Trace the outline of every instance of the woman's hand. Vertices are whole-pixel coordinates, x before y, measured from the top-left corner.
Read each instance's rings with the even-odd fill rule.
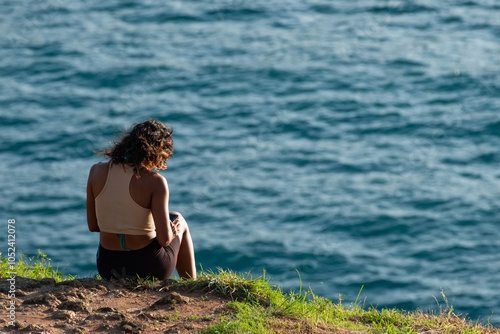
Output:
[[[174,235],[174,237],[180,234],[182,229],[181,221],[180,221],[179,217],[175,217],[177,218],[173,221],[170,221],[170,225],[173,233]]]
[[[173,233],[175,237],[185,232],[187,227],[187,224],[183,216],[178,212],[170,212],[171,215],[175,215],[177,216],[174,221],[170,221],[170,225]]]

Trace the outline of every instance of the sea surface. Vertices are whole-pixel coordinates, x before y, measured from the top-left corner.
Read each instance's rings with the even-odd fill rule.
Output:
[[[308,0],[122,1],[3,0],[0,5],[0,223],[0,251],[7,252],[7,220],[15,219],[17,252],[32,258],[40,249],[66,274],[88,276],[97,274],[95,258],[99,235],[87,231],[84,193],[90,166],[104,159],[93,152],[108,146],[133,124],[152,117],[173,125],[175,152],[163,174],[170,182],[170,208],[184,213],[194,239],[197,262],[206,270],[229,269],[258,277],[263,275],[286,290],[311,287],[318,295],[349,305],[359,295],[365,306],[431,310],[447,307],[442,292],[457,313],[500,327],[500,19],[500,2],[495,0],[443,1],[356,0],[344,1]]]

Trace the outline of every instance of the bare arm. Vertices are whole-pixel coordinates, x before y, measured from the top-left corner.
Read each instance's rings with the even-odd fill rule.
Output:
[[[92,187],[92,183],[91,181],[94,168],[94,166],[90,169],[88,181],[87,184],[87,198],[86,203],[87,219],[88,227],[91,232],[99,232],[99,226],[98,226],[96,214],[95,209],[95,199]]]
[[[169,215],[168,205],[169,197],[169,192],[168,185],[166,179],[162,176],[158,174],[158,180],[155,184],[154,190],[152,195],[151,204],[151,209],[156,229],[157,240],[161,246],[168,246],[175,237],[171,225]]]

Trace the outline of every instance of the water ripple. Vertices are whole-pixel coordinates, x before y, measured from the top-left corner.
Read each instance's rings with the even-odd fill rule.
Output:
[[[342,293],[350,303],[364,284],[368,305],[430,309],[443,286],[458,312],[486,318],[500,305],[492,296],[500,287],[495,279],[500,245],[495,233],[499,217],[500,175],[498,171],[500,138],[498,69],[499,30],[495,20],[500,9],[490,1],[459,1],[455,3],[354,1],[333,4],[322,0],[312,2],[172,1],[109,1],[104,3],[94,0],[84,4],[5,1],[1,8],[3,36],[0,40],[0,155],[1,211],[19,220],[20,248],[29,254],[42,247],[55,262],[66,263],[71,256],[67,272],[80,275],[95,273],[96,235],[87,232],[85,217],[85,188],[90,165],[104,159],[92,153],[116,140],[115,134],[146,118],[157,118],[174,126],[175,154],[162,174],[169,179],[172,207],[184,213],[190,224],[199,262],[207,269],[224,268],[260,274],[263,267],[276,283],[295,290],[300,285],[297,273],[318,293],[334,300]],[[491,321],[500,325],[500,317],[492,316]]]

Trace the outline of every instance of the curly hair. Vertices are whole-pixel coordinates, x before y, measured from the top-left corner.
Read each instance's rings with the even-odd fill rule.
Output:
[[[173,142],[172,137],[173,129],[156,120],[152,119],[138,124],[135,124],[130,132],[125,134],[119,142],[114,142],[114,147],[104,149],[98,154],[108,156],[113,163],[128,165],[134,168],[134,171],[137,175],[140,168],[155,169],[161,170],[167,168],[166,161],[173,153]]]

